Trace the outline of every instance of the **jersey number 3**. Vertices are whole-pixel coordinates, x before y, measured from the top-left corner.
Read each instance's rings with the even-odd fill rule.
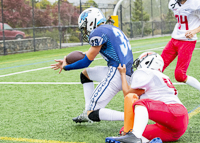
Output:
[[[130,51],[131,49],[131,47],[129,42],[126,36],[118,29],[113,27],[114,28],[112,28],[115,35],[115,37],[119,37],[121,42],[120,47],[122,54],[123,52],[124,58],[127,54],[129,49]]]

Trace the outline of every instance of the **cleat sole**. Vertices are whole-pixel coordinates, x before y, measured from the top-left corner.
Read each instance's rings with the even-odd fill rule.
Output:
[[[86,122],[90,123],[94,123],[91,121],[82,120],[76,119],[72,119],[73,121],[77,123],[81,123],[85,122],[88,123]]]
[[[108,138],[106,138],[105,141],[107,143],[120,143],[122,142],[118,141]]]
[[[161,139],[159,138],[155,138],[153,139],[148,143],[163,143]]]

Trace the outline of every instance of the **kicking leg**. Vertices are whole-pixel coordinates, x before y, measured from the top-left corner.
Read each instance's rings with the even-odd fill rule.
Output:
[[[173,39],[171,39],[165,47],[162,52],[161,57],[163,58],[164,64],[162,72],[164,72],[164,71],[172,61],[176,58],[177,54],[177,52],[174,47]]]

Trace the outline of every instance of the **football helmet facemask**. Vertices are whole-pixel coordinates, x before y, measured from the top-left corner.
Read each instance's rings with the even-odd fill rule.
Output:
[[[164,62],[161,56],[158,54],[154,52],[146,52],[144,53],[143,53],[135,60],[133,64],[134,68],[139,69],[143,68],[147,68],[160,71],[161,73],[164,65]]]
[[[105,25],[106,20],[105,16],[103,14],[100,9],[96,8],[89,8],[85,10],[80,14],[80,15],[78,19],[78,25],[82,35],[84,41],[88,42],[89,44],[89,36],[92,30],[94,30],[99,24],[104,23]]]

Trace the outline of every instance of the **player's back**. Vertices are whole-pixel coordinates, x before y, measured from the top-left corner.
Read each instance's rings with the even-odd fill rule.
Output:
[[[146,68],[142,68],[134,72],[133,76],[133,80],[131,86],[133,88],[140,88],[145,89],[145,92],[142,96],[141,94],[141,99],[148,98],[150,99],[162,101],[166,103],[166,104],[173,103],[181,103],[179,99],[178,98],[178,92],[170,80],[168,76],[159,71]]]
[[[102,45],[102,47],[100,51],[100,53],[103,57],[108,63],[108,66],[111,66],[118,67],[119,63],[124,64],[126,65],[127,71],[127,75],[131,75],[132,71],[133,58],[132,51],[129,41],[123,32],[118,28],[114,26],[105,24],[98,27],[92,31],[89,37],[89,42],[91,46],[97,46]]]

